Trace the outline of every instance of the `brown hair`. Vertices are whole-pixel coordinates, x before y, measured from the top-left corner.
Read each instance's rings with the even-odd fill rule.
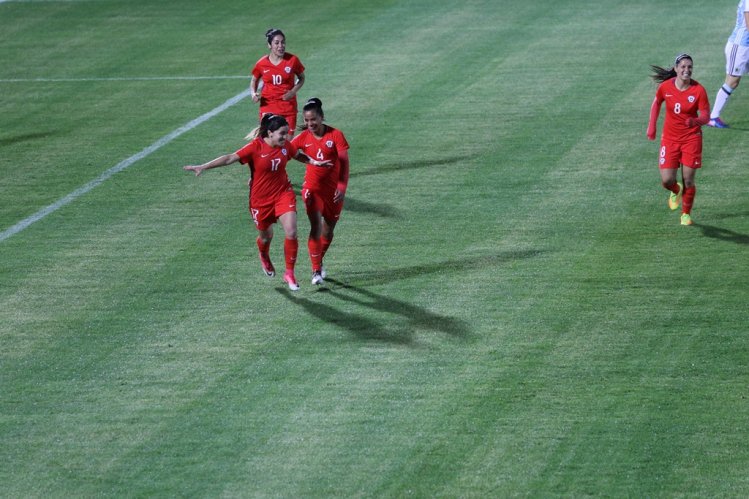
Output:
[[[659,83],[666,81],[678,75],[677,74],[675,69],[682,60],[687,59],[693,62],[692,58],[688,53],[683,53],[678,55],[675,59],[673,66],[667,69],[656,65],[650,65],[653,74],[649,76],[655,81]]]

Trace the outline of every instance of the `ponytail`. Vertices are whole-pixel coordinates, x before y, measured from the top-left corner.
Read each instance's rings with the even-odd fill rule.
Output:
[[[690,59],[688,60],[693,61],[692,57],[686,53],[680,53],[675,59],[674,63],[672,67],[667,69],[656,65],[652,65],[650,66],[653,73],[651,77],[655,82],[661,83],[677,76],[676,68],[681,61],[685,59]]]
[[[258,137],[263,138],[268,136],[269,132],[273,132],[285,126],[289,126],[287,121],[282,115],[275,115],[271,113],[266,113],[261,119],[259,126],[253,129],[245,138],[245,140],[253,140]]]
[[[651,65],[651,71],[654,73],[649,76],[657,83],[661,83],[670,79],[678,75],[673,67],[667,69],[656,65]]]

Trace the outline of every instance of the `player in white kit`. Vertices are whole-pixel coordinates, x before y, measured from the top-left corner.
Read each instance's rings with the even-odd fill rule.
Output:
[[[749,72],[749,0],[740,0],[737,7],[736,24],[725,46],[726,68],[726,78],[724,83],[717,93],[708,125],[717,128],[728,128],[729,126],[721,120],[720,115],[731,94],[738,87],[741,77]]]

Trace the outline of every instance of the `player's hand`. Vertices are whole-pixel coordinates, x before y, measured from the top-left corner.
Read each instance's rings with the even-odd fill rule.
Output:
[[[333,164],[331,160],[320,161],[309,158],[311,159],[310,163],[315,166],[324,167],[331,167]]]
[[[198,165],[188,165],[183,167],[183,170],[189,171],[193,171],[194,172],[196,176],[201,176],[200,175],[204,169],[202,166]]]
[[[339,203],[343,202],[345,195],[345,191],[341,191],[337,189],[334,194],[333,201],[335,203]]]

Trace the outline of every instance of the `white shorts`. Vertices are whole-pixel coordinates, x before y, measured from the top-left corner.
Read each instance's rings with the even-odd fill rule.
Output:
[[[749,47],[738,45],[729,41],[725,46],[726,68],[726,74],[733,76],[742,76],[749,73]]]

